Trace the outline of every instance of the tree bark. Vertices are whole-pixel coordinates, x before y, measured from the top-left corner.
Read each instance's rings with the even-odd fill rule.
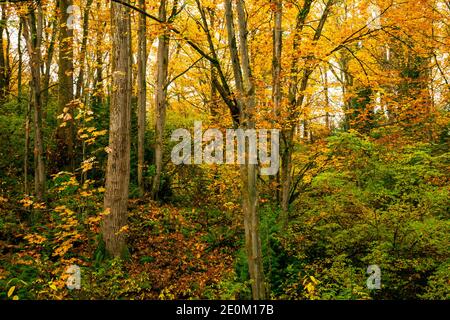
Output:
[[[157,66],[157,79],[155,99],[155,175],[153,179],[152,190],[151,194],[153,199],[157,200],[160,186],[162,167],[162,161],[164,149],[164,133],[166,112],[167,96],[167,90],[166,86],[168,73],[169,45],[169,36],[166,29],[164,29],[164,33],[158,37]],[[166,22],[167,18],[166,0],[161,0],[159,10],[159,19]]]
[[[272,99],[275,122],[279,121],[279,117],[281,106],[282,97],[281,76],[282,41],[282,0],[273,0],[272,6],[274,20],[273,35],[272,34],[273,39],[272,70]],[[278,171],[276,176],[269,176],[269,182],[271,186],[275,185],[276,187],[273,192],[273,197],[279,202],[281,193],[279,188],[280,174]]]
[[[97,21],[95,26],[96,28],[96,50],[95,54],[96,58],[96,68],[93,89],[94,87],[94,100],[96,105],[99,106],[103,103],[103,74],[102,70],[103,62],[103,51],[101,50],[103,42],[102,41],[102,37],[101,33],[102,27],[102,23],[99,21]],[[101,6],[100,2],[97,2],[97,11],[101,11]]]
[[[45,175],[44,152],[42,128],[42,110],[41,87],[41,52],[42,30],[42,23],[43,17],[42,8],[38,7],[37,10],[37,16],[33,8],[30,7],[29,15],[22,17],[23,31],[27,46],[28,53],[30,57],[29,62],[30,63],[32,91],[32,98],[31,103],[34,110],[34,131],[35,135],[34,142],[35,174],[35,195],[39,200],[43,200],[45,195]]]
[[[43,86],[42,105],[46,106],[48,101],[49,95],[50,74],[53,58],[54,50],[54,46],[58,32],[57,29],[57,22],[55,19],[52,23],[52,30],[49,44],[48,46],[46,59],[45,64],[45,69],[43,77],[43,83],[42,88]]]
[[[118,257],[123,256],[126,252],[125,236],[122,229],[127,224],[127,212],[130,169],[130,149],[131,105],[130,51],[129,22],[130,16],[128,7],[112,2],[111,8],[112,66],[112,87],[110,109],[109,148],[106,178],[106,188],[104,202],[104,206],[106,213],[102,225],[102,232],[106,250],[111,256]]]
[[[85,62],[86,56],[87,42],[89,31],[89,17],[91,6],[94,0],[87,0],[85,9],[83,16],[83,32],[81,45],[80,50],[80,55],[79,59],[80,63],[79,72],[76,85],[75,96],[76,99],[80,99],[82,94],[83,85],[85,72]]]
[[[140,13],[139,15],[138,44],[138,96],[138,169],[138,185],[141,197],[144,195],[145,191],[143,178],[143,174],[145,165],[145,140],[146,118],[146,67],[147,53],[146,30],[146,17]],[[139,0],[139,5],[141,9],[145,11],[146,7],[145,4],[145,0]]]
[[[272,75],[272,96],[274,112],[275,116],[279,114],[281,103],[282,94],[281,87],[281,65],[282,43],[282,0],[274,0],[274,18],[275,22],[273,30],[273,52]]]
[[[239,44],[240,60],[236,48],[233,13],[231,0],[226,0],[225,4],[227,29],[230,53],[231,53],[236,86],[238,90],[238,101],[241,107],[240,124],[240,128],[245,129],[255,129],[254,115],[256,100],[254,80],[251,71],[247,34],[248,34],[247,23],[243,0],[237,0],[236,5],[236,9],[238,18]],[[240,171],[242,184],[242,205],[244,217],[245,241],[249,271],[252,285],[252,295],[254,300],[265,299],[267,295],[265,285],[259,224],[257,182],[257,165],[249,162],[249,156],[246,156],[245,163],[241,165]],[[242,65],[238,62],[242,60]]]
[[[58,126],[56,133],[56,160],[59,170],[68,170],[72,171],[74,168],[74,149],[75,131],[73,119],[73,110],[72,101],[74,97],[73,92],[73,32],[69,27],[67,23],[69,18],[69,14],[67,10],[72,3],[72,0],[59,0],[59,43],[58,96],[58,114],[62,114],[67,107],[68,112],[64,112],[70,115],[70,119],[61,120],[66,122],[66,126]]]
[[[7,36],[6,44],[4,43],[3,34],[4,29],[7,32],[6,26],[7,22],[7,12],[6,5],[2,3],[1,8],[0,33],[0,46],[1,50],[0,55],[0,101],[2,101],[6,98],[9,93],[10,81],[10,75],[11,69],[10,71],[9,54],[9,47],[8,38]]]

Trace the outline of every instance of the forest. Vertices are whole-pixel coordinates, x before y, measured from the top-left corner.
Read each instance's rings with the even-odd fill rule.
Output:
[[[450,0],[0,0],[0,300],[360,300],[450,300],[450,187],[449,118],[450,101]]]

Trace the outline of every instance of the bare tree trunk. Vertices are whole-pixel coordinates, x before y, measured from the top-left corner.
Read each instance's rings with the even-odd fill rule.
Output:
[[[166,112],[167,96],[167,88],[166,88],[168,72],[169,44],[169,36],[166,29],[163,34],[159,36],[157,59],[157,79],[155,99],[155,175],[153,181],[151,194],[153,199],[157,199],[160,187],[161,174],[162,168],[162,160],[164,149],[164,133]],[[167,18],[166,0],[161,0],[159,10],[159,19],[166,22]]]
[[[248,154],[244,163],[240,168],[242,184],[242,203],[244,218],[245,236],[245,240],[250,277],[252,284],[252,293],[253,299],[265,299],[266,295],[259,225],[257,182],[257,165],[250,163]],[[238,102],[240,100],[241,109],[240,122],[240,128],[245,129],[255,129],[254,115],[256,100],[254,80],[251,71],[247,34],[248,34],[246,15],[243,0],[237,0],[236,6],[238,18],[239,42],[239,48],[242,65],[240,64],[236,48],[236,44],[232,6],[231,0],[226,0],[225,4],[227,29],[229,41],[229,46],[232,57],[233,68],[235,76],[235,82],[239,92]]]
[[[75,96],[76,99],[80,99],[81,97],[83,86],[85,70],[85,62],[86,56],[87,42],[89,30],[89,16],[91,7],[93,0],[87,0],[83,17],[83,32],[81,45],[80,50],[80,55],[79,59],[80,63],[79,72],[76,85]]]
[[[210,96],[209,107],[210,113],[215,122],[216,120],[217,122],[219,113],[218,110],[219,105],[218,102],[219,99],[217,87],[216,87],[215,83],[217,83],[218,75],[213,63],[209,61],[210,67],[210,75],[211,79],[210,90]],[[215,29],[215,13],[213,9],[208,9],[209,14],[210,18],[210,25],[211,29]],[[199,5],[198,1],[196,5]]]
[[[101,105],[103,101],[103,76],[102,72],[103,60],[103,51],[101,50],[102,46],[102,37],[101,33],[102,27],[100,21],[97,21],[96,26],[96,68],[94,84],[94,94],[95,98],[94,100],[97,105]],[[101,10],[100,2],[97,2],[97,11]]]
[[[325,108],[325,124],[327,131],[330,131],[331,129],[330,114],[329,115],[330,107],[329,88],[328,76],[328,72],[327,68],[324,68],[323,73],[324,88]]]
[[[47,105],[49,95],[50,75],[51,68],[53,59],[54,49],[54,45],[56,40],[57,32],[58,34],[57,27],[57,22],[55,19],[52,23],[52,29],[50,41],[47,51],[47,55],[45,63],[45,71],[43,77],[43,86],[42,105],[45,106]]]
[[[9,92],[10,82],[10,74],[9,51],[9,47],[8,32],[6,28],[7,22],[7,9],[5,4],[2,4],[1,7],[0,36],[0,46],[1,50],[0,55],[0,101],[3,101],[7,96]],[[3,34],[4,29],[7,34],[6,44],[4,43]]]
[[[278,121],[279,113],[280,113],[282,97],[281,80],[281,69],[282,47],[282,0],[273,0],[273,14],[274,18],[273,37],[273,44],[272,67],[272,98],[275,121]],[[273,195],[278,202],[280,198],[280,190],[278,186],[280,179],[280,175],[278,171],[276,176],[270,176],[269,179],[270,185],[278,185],[274,190]]]
[[[17,36],[17,40],[18,60],[17,83],[18,83],[18,99],[19,105],[21,104],[22,86],[22,79],[23,61],[23,57],[21,45],[22,29],[22,22],[23,21],[19,20],[19,27]]]
[[[30,192],[28,178],[28,163],[29,159],[30,137],[30,125],[31,121],[30,117],[31,113],[31,104],[33,92],[31,88],[31,82],[29,88],[30,92],[29,97],[29,102],[28,100],[27,105],[25,123],[25,135],[24,156],[24,194],[29,196]]]
[[[72,119],[65,118],[66,126],[58,126],[56,133],[56,147],[57,145],[56,160],[60,170],[74,170],[74,145],[75,135],[73,117],[73,110],[72,101],[74,97],[73,92],[73,32],[68,25],[69,14],[67,11],[68,7],[72,4],[72,0],[59,0],[59,26],[60,30],[59,37],[59,47],[58,94],[58,114],[62,114],[65,108]]]
[[[22,17],[23,31],[26,41],[28,53],[30,57],[30,67],[32,79],[31,81],[32,87],[32,97],[31,101],[34,111],[34,129],[35,133],[34,144],[35,172],[35,192],[36,196],[39,200],[43,200],[45,195],[45,175],[44,152],[42,129],[42,111],[41,88],[41,52],[42,30],[42,24],[43,16],[41,7],[36,8],[38,9],[37,16],[33,8],[30,7],[29,15]]]
[[[138,186],[140,191],[140,195],[143,196],[145,192],[143,177],[145,158],[144,159],[145,149],[145,140],[146,118],[146,66],[147,54],[146,31],[146,18],[143,14],[139,14],[138,44],[138,96],[138,169]],[[145,11],[146,7],[145,4],[145,0],[139,0],[139,8]]]
[[[130,173],[130,146],[131,108],[130,51],[129,22],[130,16],[129,9],[123,5],[111,2],[112,66],[112,88],[110,108],[109,148],[106,178],[106,188],[104,202],[105,210],[110,212],[104,217],[102,225],[102,232],[106,250],[111,256],[118,257],[123,256],[126,252],[125,236],[122,229],[127,224],[127,215],[128,193]]]
[[[273,30],[273,53],[272,76],[272,95],[274,111],[275,115],[277,116],[280,110],[281,100],[282,96],[281,87],[281,65],[282,43],[282,0],[274,0],[274,16],[275,24]]]

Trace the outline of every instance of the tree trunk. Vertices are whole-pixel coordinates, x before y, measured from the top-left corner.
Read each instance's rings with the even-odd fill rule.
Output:
[[[325,124],[327,131],[331,131],[332,126],[331,125],[329,111],[330,113],[330,104],[329,91],[328,72],[327,68],[324,68],[323,73],[324,88],[325,108]]]
[[[265,285],[259,224],[257,182],[257,165],[250,163],[249,156],[246,156],[245,163],[241,165],[240,171],[242,184],[242,205],[244,217],[245,237],[245,241],[250,277],[252,285],[252,295],[255,300],[266,298],[266,292]],[[242,66],[239,61],[236,44],[232,6],[231,0],[226,0],[225,5],[227,30],[228,34],[229,46],[232,57],[233,68],[235,76],[235,82],[239,92],[238,102],[240,100],[241,109],[240,120],[240,128],[245,129],[254,129],[255,125],[253,113],[255,108],[256,100],[254,80],[251,73],[247,34],[248,34],[246,16],[243,0],[237,0],[236,6],[238,18],[239,42],[239,49]]]
[[[96,105],[99,106],[103,103],[103,74],[102,70],[103,62],[103,51],[101,50],[103,42],[102,41],[102,37],[101,32],[102,28],[102,24],[99,20],[96,23],[96,50],[95,54],[96,58],[96,67],[94,83],[93,87],[94,89],[94,100]],[[97,2],[97,11],[101,11],[101,6],[100,2]]]
[[[281,69],[282,47],[282,0],[273,0],[273,14],[274,18],[273,37],[273,44],[272,67],[272,98],[275,121],[279,120],[278,118],[280,113],[282,97],[281,80]],[[280,175],[278,171],[276,176],[269,176],[269,181],[271,186],[275,185],[277,187],[273,189],[273,196],[278,202],[280,198],[280,191],[279,187]]]
[[[273,53],[272,76],[272,93],[273,105],[275,116],[279,114],[281,103],[282,94],[281,89],[281,64],[282,42],[282,0],[274,0],[274,16],[275,24],[273,30]]]
[[[305,0],[302,9],[297,13],[295,31],[292,48],[294,55],[291,64],[288,93],[288,118],[281,135],[283,144],[282,145],[283,147],[281,155],[281,188],[281,204],[282,212],[280,218],[282,224],[285,228],[287,225],[290,189],[291,185],[292,157],[293,140],[295,128],[295,117],[297,102],[298,81],[299,65],[299,57],[297,53],[301,40],[302,32],[306,19],[309,14],[313,0]]]
[[[6,44],[4,44],[3,33],[5,29],[7,33],[6,24],[7,26],[7,18],[6,5],[2,3],[1,8],[0,35],[0,46],[1,50],[0,55],[0,102],[6,98],[9,93],[10,79],[10,74],[9,51],[9,47],[8,38]]]
[[[43,85],[42,106],[46,106],[48,101],[49,95],[50,73],[53,59],[55,40],[56,42],[56,37],[58,32],[57,29],[57,22],[55,19],[52,23],[52,29],[50,41],[47,51],[47,55],[45,63],[45,71],[43,77]]]
[[[130,170],[130,134],[131,106],[130,55],[129,21],[130,17],[129,9],[123,5],[112,2],[111,7],[112,67],[112,87],[110,109],[109,148],[106,177],[106,188],[104,202],[104,207],[107,214],[104,218],[102,225],[102,232],[106,250],[111,256],[120,257],[126,253],[125,236],[122,229],[127,224],[127,211]]]
[[[145,151],[145,140],[146,118],[146,66],[147,54],[146,31],[146,18],[143,14],[139,14],[138,44],[138,96],[138,171],[138,185],[141,197],[145,194],[143,177],[145,158],[144,159]],[[145,0],[139,0],[139,6],[144,12],[146,8],[145,4]]]
[[[25,122],[25,134],[24,155],[24,194],[29,196],[30,192],[30,191],[28,179],[28,164],[29,159],[30,137],[30,125],[31,121],[30,117],[31,113],[31,102],[33,99],[32,94],[33,96],[33,92],[31,88],[31,82],[30,85],[30,89],[29,100],[27,103],[26,115]]]
[[[299,57],[295,55],[291,64],[291,77],[289,81],[288,112],[288,118],[287,129],[283,130],[282,135],[284,149],[282,153],[282,209],[281,222],[285,228],[288,222],[288,209],[289,207],[291,186],[292,156],[294,141],[295,123],[296,125],[299,115],[299,109],[302,105],[305,96],[304,93],[307,87],[309,79],[313,71],[313,67],[310,66],[313,56],[307,57],[300,81],[300,86],[298,89],[298,63]],[[298,12],[296,20],[296,25],[293,44],[293,52],[298,52],[298,47],[300,44],[303,27],[311,9],[312,0],[305,0],[302,9]],[[314,44],[318,41],[321,36],[324,25],[327,19],[332,5],[334,4],[335,0],[328,0],[320,19],[312,40]]]
[[[69,13],[67,11],[68,7],[72,4],[72,0],[59,0],[59,26],[60,30],[59,37],[59,48],[58,91],[58,114],[62,114],[66,108],[66,114],[69,114],[71,119],[65,118],[63,121],[67,122],[65,126],[58,126],[56,133],[56,144],[57,148],[55,160],[58,164],[58,170],[68,170],[72,171],[74,168],[74,144],[75,136],[72,105],[73,95],[73,32],[68,26]]]
[[[164,133],[166,112],[167,96],[167,88],[166,88],[168,72],[169,44],[169,35],[165,29],[163,34],[159,36],[158,44],[157,63],[157,79],[155,99],[155,174],[152,186],[152,198],[157,200],[160,186],[164,145]],[[160,3],[159,12],[159,18],[162,22],[167,20],[166,0],[162,0]]]
[[[32,95],[31,103],[34,110],[34,129],[35,133],[34,144],[35,172],[35,195],[39,200],[43,200],[45,195],[45,175],[44,152],[42,129],[42,111],[41,88],[41,52],[42,30],[42,9],[38,7],[37,17],[34,9],[30,8],[30,12],[26,17],[22,17],[23,31],[26,41],[28,53],[30,57],[29,61],[31,73]]]
[[[75,94],[75,99],[80,99],[81,97],[83,86],[85,70],[85,62],[86,56],[87,42],[89,30],[89,16],[91,7],[93,0],[87,0],[85,10],[83,16],[83,30],[82,41],[80,51],[80,55],[79,59],[80,63],[79,74],[77,80]]]

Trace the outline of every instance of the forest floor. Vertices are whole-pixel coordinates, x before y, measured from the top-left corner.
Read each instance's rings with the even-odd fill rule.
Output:
[[[83,234],[83,228],[78,228],[79,240],[74,241],[68,253],[71,258],[58,260],[54,253],[65,244],[58,244],[55,230],[60,228],[51,217],[44,226],[38,230],[34,228],[26,209],[19,203],[3,198],[0,208],[3,218],[3,231],[0,235],[0,297],[5,296],[13,285],[20,298],[56,298],[95,299],[99,298],[128,299],[161,299],[214,298],[218,292],[221,282],[233,275],[235,256],[240,244],[239,237],[241,228],[240,224],[230,225],[230,220],[219,214],[213,217],[197,209],[178,208],[172,205],[160,205],[155,202],[148,202],[140,200],[130,200],[128,223],[126,229],[129,254],[127,259],[120,263],[104,260],[98,263],[95,255],[99,248],[93,245],[93,237]],[[82,289],[77,292],[66,290],[65,285],[61,261],[78,261],[82,267]],[[49,216],[50,208],[40,212]],[[35,234],[31,238],[24,235]]]
[[[168,297],[186,298],[194,296],[202,296],[205,289],[217,284],[225,277],[232,273],[237,242],[232,239],[225,239],[222,234],[216,238],[215,234],[211,232],[217,228],[223,223],[222,219],[210,219],[201,212],[194,209],[187,212],[169,205],[158,206],[154,203],[140,204],[132,202],[130,209],[130,220],[131,224],[130,235],[131,260],[128,265],[132,277],[144,273],[148,274],[150,282],[154,284],[151,292],[147,298],[162,298],[161,294],[170,293]]]

